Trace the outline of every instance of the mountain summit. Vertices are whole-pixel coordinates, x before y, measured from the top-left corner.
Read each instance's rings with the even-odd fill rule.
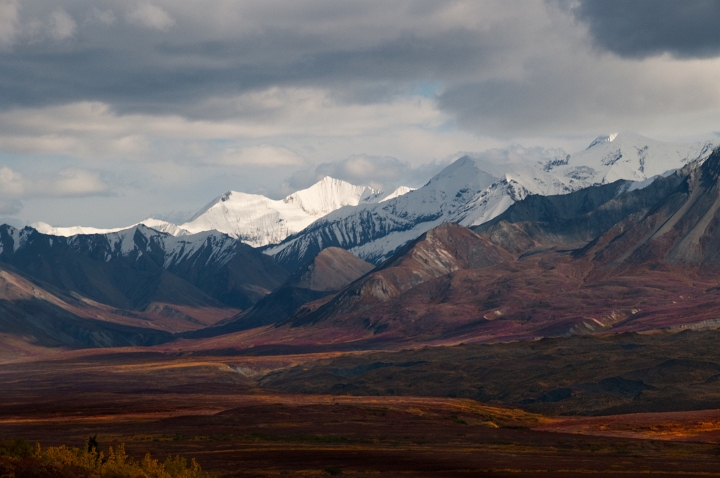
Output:
[[[191,220],[179,227],[194,233],[209,230],[216,230],[237,238],[254,247],[258,247],[280,242],[288,236],[300,231],[321,217],[344,206],[354,206],[364,201],[371,201],[379,199],[379,192],[368,186],[356,186],[344,181],[326,177],[307,189],[298,191],[281,200],[274,200],[261,195],[230,191],[215,199],[199,211]]]

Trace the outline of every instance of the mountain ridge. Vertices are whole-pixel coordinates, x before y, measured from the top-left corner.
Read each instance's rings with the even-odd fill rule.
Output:
[[[565,194],[597,184],[607,184],[620,179],[635,181],[637,187],[644,187],[653,179],[694,161],[703,161],[712,152],[712,143],[704,142],[682,145],[660,142],[631,133],[621,133],[575,154],[567,155],[560,151],[550,152],[556,156],[534,162],[512,162],[505,164],[493,163],[484,159],[463,156],[436,175],[422,187],[397,198],[377,204],[368,204],[349,209],[337,210],[320,219],[299,233],[290,236],[278,245],[266,246],[265,252],[276,257],[280,263],[293,267],[299,267],[324,247],[333,246],[345,248],[367,261],[378,264],[392,255],[399,247],[423,233],[445,222],[455,222],[471,227],[487,222],[502,213],[514,203],[532,195]]]

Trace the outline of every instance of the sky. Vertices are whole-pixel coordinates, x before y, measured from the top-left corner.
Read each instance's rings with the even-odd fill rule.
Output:
[[[228,189],[280,198],[327,175],[389,191],[400,185],[419,186],[462,154],[537,148],[561,148],[569,152],[581,150],[597,136],[627,129],[661,141],[693,141],[720,136],[720,2],[713,0],[483,0],[461,1],[213,0],[0,0],[0,221],[22,226],[39,220],[58,226],[118,227],[152,216],[179,222]]]

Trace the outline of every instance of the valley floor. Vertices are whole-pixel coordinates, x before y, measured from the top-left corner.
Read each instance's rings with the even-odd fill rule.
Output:
[[[661,380],[672,381],[671,373],[689,376],[677,367],[692,367],[690,354],[703,352],[703,343],[716,343],[716,332],[692,333],[697,335],[628,336],[558,339],[529,343],[428,348],[412,351],[249,356],[214,352],[188,354],[169,353],[158,348],[81,351],[61,353],[47,359],[0,364],[0,438],[21,437],[47,445],[82,446],[89,436],[96,435],[102,449],[124,442],[130,455],[141,458],[147,451],[162,459],[169,453],[193,457],[215,476],[326,476],[340,473],[351,476],[629,476],[650,474],[664,476],[720,476],[720,411],[707,410],[596,416],[560,415],[563,400],[538,402],[544,406],[511,406],[496,399],[491,406],[468,398],[448,398],[450,388],[416,388],[422,396],[413,396],[406,382],[414,378],[413,366],[430,378],[427,367],[463,369],[468,362],[496,367],[513,355],[526,357],[525,371],[506,367],[508,393],[529,379],[551,387],[563,368],[549,358],[552,353],[569,362],[579,347],[587,351],[584,360],[601,360],[604,352],[620,348],[628,353],[627,359],[650,371],[645,380],[636,375],[622,380],[645,383],[648,392],[659,393]],[[303,380],[317,388],[356,383],[353,394],[292,392]],[[613,373],[621,377],[631,374],[616,362],[614,370],[595,369],[596,378]],[[654,367],[654,350],[664,350],[664,367]],[[457,390],[467,390],[457,374],[447,374]],[[568,402],[576,408],[591,404],[586,395]],[[703,369],[710,373],[716,357],[709,355]],[[693,384],[674,384],[669,389],[693,389]],[[696,351],[685,349],[683,341],[693,339]],[[591,374],[577,378],[583,383],[594,383]],[[708,381],[700,371],[691,380]],[[615,381],[624,391],[633,384]],[[679,400],[676,407],[694,408]]]

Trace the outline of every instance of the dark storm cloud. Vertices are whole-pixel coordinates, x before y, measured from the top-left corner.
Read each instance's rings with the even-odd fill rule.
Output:
[[[187,109],[206,98],[228,96],[248,91],[276,86],[325,87],[337,90],[338,98],[354,101],[379,101],[402,90],[400,83],[421,80],[449,80],[476,71],[500,53],[487,33],[456,27],[427,32],[413,26],[413,22],[432,24],[432,17],[441,6],[421,1],[400,9],[407,2],[399,2],[392,8],[373,1],[360,5],[348,3],[306,2],[294,22],[275,17],[271,9],[258,7],[243,13],[250,25],[243,34],[217,33],[212,28],[212,18],[187,10],[192,2],[164,3],[163,8],[141,3],[147,11],[129,11],[128,2],[103,2],[107,10],[99,9],[90,2],[67,1],[55,11],[37,2],[30,1],[19,4],[14,40],[0,52],[0,107],[39,106],[87,100],[110,103],[118,112],[137,111],[157,113],[212,114],[201,109]],[[391,10],[407,23],[374,31],[365,25],[353,26],[351,18],[380,16]],[[71,23],[59,30],[54,15]],[[206,8],[222,12],[223,6]]]
[[[720,20],[720,3],[716,0],[581,0],[570,8],[576,18],[588,25],[590,33],[595,43],[601,47],[624,57],[639,58],[661,54],[666,52],[681,58],[706,58],[720,55],[720,30],[717,25]]]

